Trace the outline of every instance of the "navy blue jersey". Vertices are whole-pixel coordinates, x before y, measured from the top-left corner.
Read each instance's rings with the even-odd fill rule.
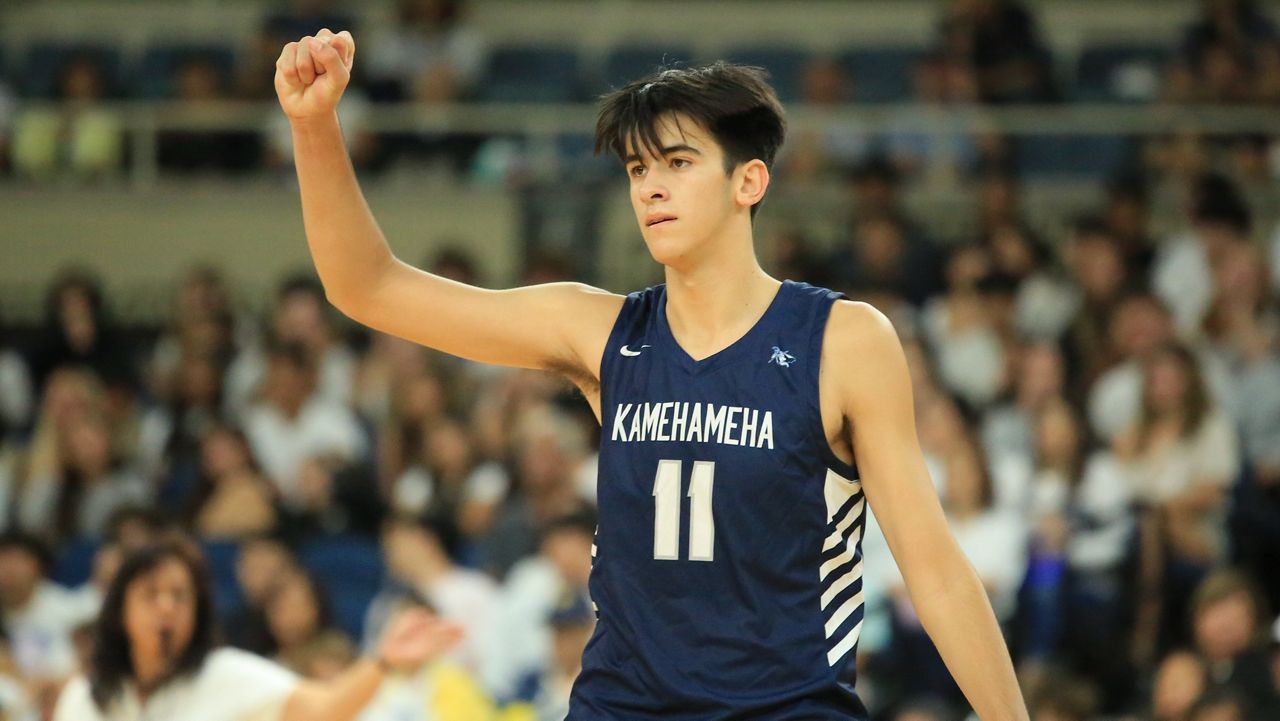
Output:
[[[574,721],[606,719],[866,719],[866,711],[853,690],[853,660],[863,616],[861,539],[866,507],[855,469],[838,459],[828,445],[821,418],[818,383],[824,327],[838,293],[787,280],[756,325],[728,348],[697,362],[675,342],[667,322],[665,286],[628,295],[608,340],[601,365],[601,442],[598,491],[599,516],[590,586],[598,620],[572,693],[568,718]]]

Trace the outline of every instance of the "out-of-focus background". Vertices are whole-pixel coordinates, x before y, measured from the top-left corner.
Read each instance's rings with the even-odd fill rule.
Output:
[[[174,524],[198,537],[212,568],[225,639],[321,679],[346,666],[402,597],[416,594],[469,631],[451,659],[498,705],[558,721],[593,619],[585,594],[594,521],[596,422],[580,397],[556,377],[475,365],[358,328],[328,306],[306,258],[287,127],[273,99],[273,63],[283,44],[324,27],[354,31],[357,74],[340,110],[353,158],[372,206],[398,255],[435,272],[493,288],[572,278],[624,293],[662,279],[639,238],[616,160],[590,156],[595,96],[653,68],[725,58],[767,67],[789,111],[791,131],[756,229],[759,254],[770,273],[838,288],[893,318],[912,364],[919,435],[950,522],[989,590],[1038,721],[1279,719],[1280,369],[1276,283],[1280,278],[1280,7],[1253,0],[536,0],[6,0],[0,7],[0,454],[0,719],[34,719],[83,660],[102,590],[125,552]],[[865,535],[867,614],[861,638],[858,687],[878,720],[951,721],[968,711],[915,617],[875,524]],[[367,719],[449,719],[427,700],[372,710]]]

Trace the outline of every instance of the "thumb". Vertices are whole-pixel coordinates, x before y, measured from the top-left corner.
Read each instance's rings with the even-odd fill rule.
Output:
[[[331,76],[337,83],[344,84],[349,78],[349,70],[343,62],[340,53],[331,45],[312,38],[310,45],[312,57],[319,67],[317,73]]]

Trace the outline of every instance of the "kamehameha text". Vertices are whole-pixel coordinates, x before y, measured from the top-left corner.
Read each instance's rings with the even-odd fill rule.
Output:
[[[727,406],[697,402],[663,402],[659,403],[635,403],[617,404],[613,418],[611,440],[625,442],[643,442],[652,441],[714,443],[739,446],[774,449],[773,412],[735,406]]]

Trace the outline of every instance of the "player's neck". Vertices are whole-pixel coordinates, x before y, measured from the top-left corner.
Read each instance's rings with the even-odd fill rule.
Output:
[[[697,359],[707,357],[730,345],[748,331],[764,313],[777,293],[780,283],[761,268],[753,252],[748,251],[685,268],[666,267],[667,319],[672,333],[687,353]]]

